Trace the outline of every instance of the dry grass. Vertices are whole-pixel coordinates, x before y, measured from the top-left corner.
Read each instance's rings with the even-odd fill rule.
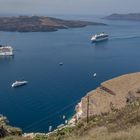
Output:
[[[133,102],[129,104],[124,108],[120,110],[116,111],[115,110],[111,113],[104,114],[97,116],[95,116],[91,117],[89,123],[87,124],[85,120],[80,120],[82,121],[78,122],[76,127],[74,128],[65,128],[52,135],[48,137],[40,136],[37,137],[33,140],[140,140],[140,99],[138,98]],[[3,140],[27,140],[29,139],[18,137],[9,137],[2,139]]]
[[[101,83],[101,86],[94,90],[90,92],[84,97],[82,98],[81,103],[81,107],[79,107],[77,111],[80,110],[82,110],[82,116],[83,118],[86,117],[87,113],[87,96],[89,96],[89,115],[93,116],[94,115],[99,115],[102,113],[110,112],[111,110],[111,104],[113,105],[115,109],[120,109],[126,106],[127,102],[126,102],[130,97],[140,97],[140,72],[138,73],[127,74],[119,77],[117,77],[112,79]]]
[[[133,102],[129,104],[124,108],[120,110],[115,110],[111,113],[104,114],[91,117],[89,122],[87,125],[86,120],[82,120],[78,122],[76,127],[72,129],[68,128],[63,129],[57,132],[57,134],[55,134],[49,137],[38,139],[41,140],[140,140],[140,99],[138,99]]]
[[[87,125],[86,120],[79,120],[74,128],[65,128],[61,130],[57,131],[57,133],[51,135],[47,137],[48,136],[38,136],[33,140],[140,140],[140,98],[136,98],[133,102],[128,103],[126,107],[121,109],[122,110],[114,110],[112,107],[112,112],[103,114],[101,115],[92,116],[89,120],[89,122]],[[27,138],[17,137],[6,137],[1,140],[28,140]]]
[[[106,128],[102,128],[94,129],[90,130],[87,135],[80,137],[72,137],[68,139],[64,139],[67,140],[140,140],[140,125],[136,126],[135,126],[130,129],[123,131],[121,131],[113,133],[109,133]]]

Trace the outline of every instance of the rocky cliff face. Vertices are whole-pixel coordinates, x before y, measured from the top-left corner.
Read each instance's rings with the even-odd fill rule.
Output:
[[[125,107],[127,103],[132,102],[135,98],[140,97],[140,73],[132,73],[134,74],[129,74],[121,76],[105,82],[101,84],[98,88],[90,92],[84,97],[83,97],[81,101],[76,107],[76,113],[74,117],[76,119],[82,118],[86,118],[87,116],[87,109],[89,109],[89,116],[98,115],[99,115],[111,112],[113,110],[119,110]],[[88,101],[89,98],[89,103]]]

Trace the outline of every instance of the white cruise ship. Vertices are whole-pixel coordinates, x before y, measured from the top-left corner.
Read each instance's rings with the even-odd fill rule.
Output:
[[[109,35],[103,32],[104,33],[97,34],[93,36],[92,36],[91,40],[93,44],[94,43],[102,41],[108,40],[109,36]]]
[[[0,46],[0,56],[12,56],[13,54],[13,48],[11,46],[1,45]]]

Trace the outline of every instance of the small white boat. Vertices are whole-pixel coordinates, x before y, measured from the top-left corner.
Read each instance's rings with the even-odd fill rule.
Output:
[[[61,128],[65,126],[64,124],[61,124],[57,126],[57,129]]]
[[[15,81],[12,85],[12,87],[17,87],[25,85],[29,82],[27,81]]]
[[[94,72],[93,77],[96,77],[97,75],[97,73],[95,73]]]
[[[53,131],[52,130],[52,126],[49,126],[49,132]]]
[[[67,117],[64,115],[61,117],[64,119]]]

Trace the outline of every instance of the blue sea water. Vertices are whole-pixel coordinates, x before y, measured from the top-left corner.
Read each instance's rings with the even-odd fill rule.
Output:
[[[96,88],[102,82],[111,78],[127,73],[140,71],[140,22],[120,21],[107,21],[90,16],[86,17],[79,17],[79,19],[92,20],[100,21],[108,24],[108,26],[89,26],[82,28],[64,30],[60,30],[56,32],[21,33],[15,32],[0,32],[0,43],[13,45],[15,57],[0,57],[0,113],[8,117],[11,125],[21,127],[26,132],[38,131],[43,132],[47,132],[50,125],[54,128],[65,121],[61,118],[65,114],[67,119],[74,113],[74,107],[87,92]],[[110,35],[110,39],[106,42],[102,42],[97,44],[91,44],[90,39],[93,34],[98,33],[103,31],[106,32]],[[12,82],[18,79],[24,79],[30,82],[27,85],[16,89],[11,88]],[[97,72],[97,77],[93,79],[93,73]],[[63,66],[59,66],[59,62],[63,62]],[[73,18],[78,18],[74,17],[70,17]]]

